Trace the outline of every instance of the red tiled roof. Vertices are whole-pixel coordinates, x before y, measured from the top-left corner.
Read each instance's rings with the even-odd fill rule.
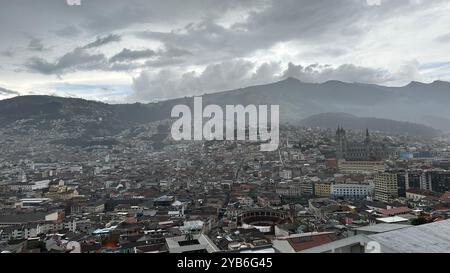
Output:
[[[441,196],[437,193],[432,191],[419,189],[409,189],[405,192],[410,193],[417,194],[429,197],[438,197]]]
[[[287,239],[289,243],[294,249],[297,252],[315,247],[335,241],[337,239],[334,233],[323,233],[319,234],[313,234],[305,236],[291,238]]]
[[[393,216],[397,215],[410,213],[412,210],[406,207],[398,207],[400,208],[384,209],[380,210],[381,213],[386,216]]]

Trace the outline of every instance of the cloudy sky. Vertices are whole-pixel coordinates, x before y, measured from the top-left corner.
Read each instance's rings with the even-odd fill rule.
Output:
[[[329,80],[370,83],[393,86],[401,86],[413,81],[431,82],[435,80],[450,80],[450,1],[444,0],[191,0],[81,0],[81,6],[68,6],[65,0],[0,0],[0,99],[17,95],[40,94],[79,97],[114,103],[125,102],[145,102],[190,95],[207,93],[272,82],[288,77],[295,77],[306,82],[323,82]]]

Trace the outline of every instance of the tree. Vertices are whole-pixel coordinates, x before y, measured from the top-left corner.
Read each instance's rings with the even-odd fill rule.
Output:
[[[433,222],[429,220],[424,217],[423,218],[422,216],[412,220],[411,223],[412,225],[417,226]]]

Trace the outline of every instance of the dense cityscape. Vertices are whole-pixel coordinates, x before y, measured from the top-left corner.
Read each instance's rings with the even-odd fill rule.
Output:
[[[209,253],[220,252],[253,253],[343,252],[348,253],[371,252],[370,242],[378,242],[382,252],[410,252],[449,251],[450,238],[442,235],[450,226],[446,220],[450,214],[450,141],[449,137],[424,138],[360,130],[347,130],[339,125],[332,129],[307,128],[286,124],[281,127],[280,148],[273,152],[260,152],[258,143],[245,141],[196,141],[174,142],[167,132],[169,121],[148,124],[106,139],[100,137],[92,143],[60,143],[55,140],[65,136],[51,131],[33,131],[31,124],[15,124],[0,131],[0,251],[5,252],[28,253]],[[29,133],[20,138],[23,130]]]
[[[450,253],[450,0],[188,0],[0,0],[0,256],[4,270],[42,270],[140,271],[227,272],[285,272],[330,267],[330,272],[374,269],[382,273],[443,263],[438,254],[419,261],[408,255],[383,255],[398,253]]]

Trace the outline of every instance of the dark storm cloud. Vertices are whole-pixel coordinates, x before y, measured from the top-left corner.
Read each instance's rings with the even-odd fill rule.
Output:
[[[10,90],[0,87],[0,95],[19,95],[19,92],[11,90]]]
[[[343,1],[309,0],[282,0],[280,1],[272,1],[270,6],[260,11],[251,12],[245,21],[226,27],[209,18],[195,23],[187,24],[184,28],[171,30],[167,32],[143,31],[136,33],[137,37],[165,42],[205,54],[219,52],[228,56],[239,57],[253,52],[259,49],[266,49],[280,42],[295,41],[300,41],[308,45],[328,45],[331,40],[335,43],[339,41],[350,48],[354,45],[364,32],[368,31],[373,23],[400,11],[405,12],[421,8],[419,4],[410,6],[410,0],[403,0],[386,2],[381,6],[369,6],[366,1],[360,0]],[[337,55],[344,50],[334,51]]]
[[[132,50],[125,48],[123,50],[112,57],[111,57],[110,61],[113,62],[117,62],[132,61],[136,60],[149,58],[154,56],[158,53],[150,49],[140,50]]]
[[[405,14],[414,9],[419,9],[425,5],[429,6],[444,2],[443,0],[425,1],[421,4],[412,5],[410,0],[385,1],[379,6],[369,6],[366,0],[331,1],[327,0],[253,0],[249,1],[229,0],[203,0],[179,1],[136,0],[84,1],[80,7],[70,7],[61,0],[49,0],[35,1],[18,0],[14,1],[3,1],[0,16],[5,22],[14,22],[14,28],[0,24],[1,33],[15,33],[19,31],[35,33],[52,29],[64,37],[75,31],[74,26],[94,35],[125,29],[135,24],[148,23],[171,25],[178,23],[190,25],[184,29],[179,30],[175,27],[167,32],[156,32],[151,29],[143,36],[174,42],[175,46],[201,51],[207,49],[206,55],[213,55],[212,51],[219,49],[230,54],[224,57],[234,54],[244,54],[260,48],[267,48],[278,42],[299,40],[310,43],[325,43],[338,38],[347,41],[349,45],[370,27],[371,23],[399,13]],[[239,9],[248,9],[252,10],[247,18],[240,18],[242,22],[233,24],[228,28],[217,23],[217,18],[221,18],[225,13],[239,11]],[[59,25],[70,26],[65,29],[54,29]],[[19,13],[25,20],[16,20]]]
[[[243,57],[260,49],[267,49],[280,42],[301,41],[304,46],[313,45],[323,49],[331,41],[335,44],[339,44],[339,49],[327,49],[322,52],[335,56],[345,53],[344,48],[349,50],[356,44],[362,33],[369,31],[372,23],[396,14],[400,11],[404,14],[422,7],[425,3],[411,5],[411,0],[385,1],[379,6],[368,5],[366,0],[329,1],[325,0],[282,0],[246,1],[232,0],[226,1],[216,0],[168,1],[138,0],[122,1],[118,0],[104,1],[84,1],[80,7],[70,7],[61,0],[51,0],[35,1],[17,0],[4,3],[0,12],[0,18],[7,22],[14,22],[14,32],[21,31],[33,33],[51,29],[62,38],[82,32],[95,34],[98,38],[83,48],[92,48],[120,41],[121,37],[117,35],[97,36],[102,33],[116,31],[141,23],[150,23],[172,25],[167,32],[150,30],[137,32],[138,37],[160,41],[188,51],[195,56],[189,60],[194,64],[202,64]],[[251,10],[246,17],[238,16],[238,21],[226,26],[217,21],[227,12],[237,12],[241,9]],[[163,63],[179,63],[180,59],[174,60],[167,58],[158,62]],[[25,18],[33,18],[33,20],[15,20],[18,13]],[[0,30],[6,33],[12,29],[0,24]],[[431,3],[426,0],[426,5],[430,6],[443,1],[437,0]],[[40,49],[44,48],[38,42],[31,48]],[[182,28],[175,27],[175,23],[184,23]],[[54,29],[59,24],[67,27]]]
[[[260,6],[266,0],[229,0],[225,1],[221,0],[211,0],[207,1],[201,0],[192,0],[188,1],[176,0],[168,0],[164,1],[152,0],[130,0],[126,1],[116,0],[112,0],[107,3],[109,9],[105,10],[105,2],[101,1],[88,1],[82,8],[84,16],[86,16],[86,20],[83,26],[87,29],[99,31],[108,31],[116,29],[124,28],[136,23],[153,23],[174,24],[179,22],[196,20],[202,17],[216,18],[222,16],[226,11],[256,6]]]
[[[29,60],[26,64],[26,66],[29,70],[43,74],[51,74],[60,75],[66,73],[80,70],[84,70],[105,69],[107,61],[106,57],[102,54],[92,54],[88,52],[82,48],[77,48],[72,51],[62,56],[55,61],[54,62],[50,62],[42,58],[34,57]]]
[[[96,40],[81,47],[78,47],[58,58],[54,61],[49,61],[41,57],[31,57],[25,64],[25,66],[29,71],[47,75],[56,74],[57,76],[70,72],[92,70],[110,70],[108,58],[103,53],[92,53],[88,50],[96,48],[112,43],[121,41],[121,35],[110,34],[103,37],[97,36]]]
[[[120,42],[121,40],[121,35],[111,34],[110,35],[103,37],[101,37],[97,36],[96,40],[88,44],[83,47],[85,49],[95,48],[99,47],[115,42]]]
[[[111,67],[112,70],[122,70],[124,67],[127,70],[134,69],[142,67],[160,67],[172,65],[181,64],[185,62],[184,56],[191,56],[192,54],[190,51],[173,47],[167,46],[163,49],[156,50],[149,49],[137,50],[133,50],[125,48],[120,52],[109,59],[110,63],[113,63]],[[147,59],[144,65],[139,65],[132,62],[134,61],[141,60],[143,59]],[[114,64],[117,62],[121,62],[121,64]]]
[[[34,38],[32,38],[28,46],[28,49],[32,51],[45,51],[49,49],[45,48],[42,42],[42,39]]]
[[[14,22],[14,30],[0,23],[0,30],[15,32],[20,31],[34,33],[51,30],[59,30],[54,26],[76,25],[86,32],[96,35],[126,28],[137,23],[154,23],[173,24],[178,22],[191,21],[204,17],[218,18],[228,11],[262,5],[267,0],[207,0],[163,0],[110,0],[82,1],[82,6],[68,6],[65,0],[41,0],[37,1],[23,0],[5,1],[1,3],[0,16],[4,22]]]
[[[53,74],[58,75],[62,75],[70,72],[95,70],[110,71],[130,71],[141,68],[160,67],[182,63],[186,61],[180,57],[192,54],[189,51],[177,48],[169,47],[155,51],[151,49],[135,50],[125,48],[121,51],[108,59],[104,54],[100,53],[93,54],[88,50],[93,47],[92,43],[86,46],[76,48],[53,61],[49,61],[40,57],[33,57],[28,60],[25,65],[29,71],[49,75]],[[106,39],[97,39],[95,45],[105,44]],[[143,59],[147,61],[143,63],[135,62]]]
[[[98,53],[93,54],[89,52],[89,49],[98,48],[108,44],[121,41],[121,36],[116,34],[110,34],[103,37],[97,36],[96,40],[81,47],[78,47],[58,58],[54,61],[49,61],[41,57],[31,57],[25,64],[25,66],[29,71],[47,75],[54,74],[58,76],[69,72],[88,70],[110,70],[108,60],[104,54]],[[30,49],[34,48],[35,51],[42,51],[43,47],[39,39],[33,39],[29,47]]]

